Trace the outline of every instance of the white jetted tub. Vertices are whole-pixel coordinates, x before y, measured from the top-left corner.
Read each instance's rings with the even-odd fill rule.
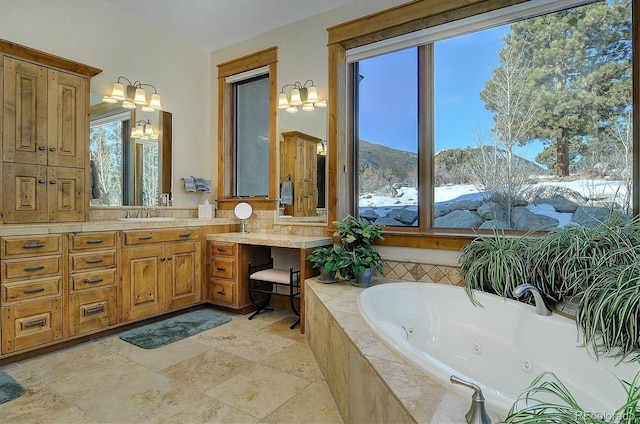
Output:
[[[476,298],[484,307],[473,306],[463,287],[428,283],[387,283],[367,288],[360,295],[358,304],[365,321],[374,333],[392,350],[426,374],[463,396],[470,397],[472,393],[470,389],[449,383],[450,376],[454,375],[479,385],[486,399],[487,407],[494,412],[505,415],[518,396],[541,372],[552,371],[570,391],[584,410],[600,414],[612,414],[626,402],[626,393],[618,378],[631,382],[640,367],[637,363],[618,363],[617,359],[601,357],[597,360],[581,345],[575,321],[556,314],[549,316],[537,315],[535,307],[487,293],[475,292]]]

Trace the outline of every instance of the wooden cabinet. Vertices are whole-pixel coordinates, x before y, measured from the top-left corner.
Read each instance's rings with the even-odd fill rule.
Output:
[[[52,62],[48,54],[25,48],[16,49],[15,45],[0,40],[0,54],[4,50],[25,53],[26,60],[8,55],[2,55],[2,92],[0,96],[2,112],[2,179],[4,186],[2,198],[2,218],[5,223],[84,221],[88,210],[87,190],[88,178],[86,171],[89,162],[87,144],[89,131],[88,114],[89,78],[101,71],[59,58]],[[57,66],[66,67],[65,71],[49,66],[50,61]],[[71,73],[83,71],[83,75]],[[47,63],[33,63],[41,60]]]
[[[63,272],[63,240],[61,234],[48,234],[39,236],[23,236],[3,237],[0,241],[0,271],[2,295],[0,299],[2,323],[2,354],[12,353],[57,341],[63,338],[63,288],[62,284]]]
[[[316,216],[318,194],[317,183],[317,145],[321,139],[297,131],[283,132],[283,147],[281,155],[281,183],[289,181],[293,184],[293,205],[285,205],[285,214],[295,216]]]
[[[207,251],[208,297],[213,303],[230,308],[240,310],[248,310],[251,306],[248,296],[248,262],[255,264],[267,262],[271,255],[270,248],[255,246],[248,247],[240,244],[216,241],[209,241]]]
[[[129,321],[155,315],[167,310],[192,305],[200,301],[200,249],[199,234],[198,230],[178,229],[168,230],[132,231],[124,231],[123,271],[123,321]]]
[[[69,336],[72,336],[102,330],[117,323],[117,315],[118,247],[116,231],[103,232],[69,233],[68,282],[69,295],[68,310]]]

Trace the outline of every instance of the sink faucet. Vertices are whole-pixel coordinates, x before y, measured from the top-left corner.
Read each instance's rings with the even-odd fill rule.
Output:
[[[465,415],[466,420],[468,424],[491,424],[491,420],[486,411],[485,404],[485,399],[479,386],[471,382],[462,379],[454,375],[449,378],[451,383],[462,385],[473,390],[472,401],[471,407]]]
[[[537,315],[548,316],[552,315],[551,311],[547,307],[543,298],[539,290],[534,286],[530,284],[522,284],[513,289],[513,295],[517,298],[521,297],[525,292],[530,291],[534,298],[536,309]]]

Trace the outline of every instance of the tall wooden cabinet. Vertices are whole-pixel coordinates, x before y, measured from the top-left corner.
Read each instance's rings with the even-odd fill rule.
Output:
[[[88,210],[88,133],[89,78],[101,72],[100,70],[0,40],[0,78],[2,85],[0,92],[0,127],[2,131],[2,175],[3,193],[1,197],[2,220],[6,223],[27,223],[85,221]]]
[[[281,152],[281,183],[291,182],[293,187],[293,205],[285,205],[285,214],[295,216],[316,216],[316,212],[318,196],[317,181],[317,146],[321,139],[296,131],[283,132],[283,148]]]

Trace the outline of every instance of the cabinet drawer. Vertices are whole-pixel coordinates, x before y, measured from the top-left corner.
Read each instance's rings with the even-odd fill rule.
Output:
[[[233,279],[234,277],[235,259],[226,257],[214,257],[211,269],[211,276],[220,278]]]
[[[4,283],[12,280],[28,278],[35,278],[47,276],[61,275],[62,267],[62,260],[61,256],[50,256],[46,257],[42,257],[26,259],[9,259],[1,261],[2,277]]]
[[[113,269],[93,271],[70,275],[70,290],[73,292],[109,286],[116,285],[117,281],[117,269],[113,268]]]
[[[111,251],[97,252],[92,252],[73,254],[69,254],[69,265],[70,263],[69,271],[74,272],[93,269],[106,268],[114,267],[116,263],[116,250]]]
[[[103,289],[95,290],[74,294],[69,296],[69,329],[70,335],[75,335],[102,329],[116,324],[116,287]]]
[[[236,301],[236,290],[237,284],[233,282],[221,281],[215,279],[211,279],[211,285],[212,293],[211,291],[212,300],[216,302],[225,303],[231,305],[235,305]]]
[[[51,299],[21,303],[2,307],[2,353],[6,354],[22,350],[58,340],[62,338],[62,301],[60,297]]]
[[[58,234],[52,234],[50,235],[22,236],[18,236],[2,237],[0,247],[0,255],[2,259],[25,257],[41,255],[62,254],[62,235]]]
[[[213,241],[215,242],[210,242],[211,248],[211,255],[218,255],[233,256],[235,252],[235,243],[231,243],[221,242]]]
[[[88,233],[69,233],[69,246],[71,251],[77,250],[100,249],[116,248],[116,232],[90,232]]]
[[[2,284],[2,304],[8,303],[25,301],[47,297],[61,295],[61,277],[55,277],[46,279],[32,280],[27,282],[5,283]]]
[[[134,245],[154,243],[165,242],[172,242],[194,240],[199,239],[199,228],[191,229],[182,228],[184,229],[156,230],[148,230],[124,231],[125,245]]]

